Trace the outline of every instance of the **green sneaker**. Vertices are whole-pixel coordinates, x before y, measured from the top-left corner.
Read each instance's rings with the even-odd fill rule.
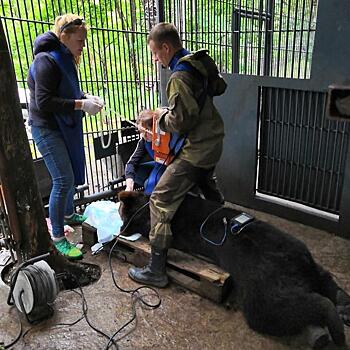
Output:
[[[68,217],[66,215],[64,219],[64,224],[67,225],[81,225],[87,218],[88,217],[84,215],[80,215],[76,213],[73,213],[72,215]]]
[[[81,259],[83,255],[80,249],[79,249],[72,244],[65,238],[58,241],[54,241],[54,245],[57,250],[58,250],[60,254],[68,258],[69,259]]]

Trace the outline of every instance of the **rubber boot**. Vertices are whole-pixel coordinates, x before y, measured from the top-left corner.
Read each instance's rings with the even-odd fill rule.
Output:
[[[129,277],[135,281],[147,285],[149,285],[161,288],[165,287],[168,283],[168,278],[166,274],[166,267],[167,249],[161,250],[152,247],[151,252],[151,257],[149,262],[146,266],[142,268],[138,268],[134,267],[130,268],[128,272]]]

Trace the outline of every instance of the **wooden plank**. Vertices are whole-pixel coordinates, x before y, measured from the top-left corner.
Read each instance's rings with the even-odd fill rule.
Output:
[[[200,295],[216,302],[222,302],[228,291],[230,286],[229,279],[230,275],[215,265],[186,253],[170,248],[167,261],[167,274],[172,281]],[[137,266],[143,266],[148,263],[151,251],[148,240],[142,238],[134,242],[129,241],[120,238],[117,246],[125,256],[127,261]]]

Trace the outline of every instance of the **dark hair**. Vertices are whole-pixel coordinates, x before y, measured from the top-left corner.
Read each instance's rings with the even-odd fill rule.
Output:
[[[147,41],[148,45],[151,40],[155,42],[155,43],[158,47],[162,45],[164,43],[169,43],[175,48],[180,48],[182,47],[182,43],[177,29],[176,28],[173,24],[169,23],[161,22],[163,23],[159,23],[152,28],[148,36]]]

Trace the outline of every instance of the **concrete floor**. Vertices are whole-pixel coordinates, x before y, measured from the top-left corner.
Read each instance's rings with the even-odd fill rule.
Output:
[[[148,349],[183,349],[204,350],[208,349],[267,350],[309,349],[303,336],[287,338],[276,338],[260,335],[248,328],[240,311],[227,310],[223,305],[217,305],[172,283],[168,288],[159,290],[161,305],[158,309],[150,310],[136,303],[137,323],[133,323],[117,337],[119,349],[129,350]],[[69,323],[79,318],[82,313],[82,303],[79,295],[71,291],[64,291],[59,293],[54,306],[55,312],[52,318],[36,326],[31,326],[23,321],[24,331],[29,330],[12,349],[38,350],[45,349],[75,350],[104,349],[108,340],[91,329],[84,319],[73,326],[58,326],[59,323]],[[88,318],[92,324],[109,335],[111,335],[132,317],[132,299],[129,294],[120,292],[113,284],[108,265],[108,255],[103,252],[96,256],[86,253],[83,260],[99,265],[102,270],[102,276],[98,282],[83,288],[88,306]],[[255,212],[255,216],[273,224],[292,234],[305,242],[318,262],[331,271],[340,286],[350,293],[350,242],[325,232],[259,212]],[[3,285],[0,289],[0,340],[8,344],[17,334],[19,329],[17,311],[6,304],[7,288]],[[117,282],[122,288],[129,289],[139,286],[127,277],[127,271],[130,265],[113,257],[112,264]],[[346,328],[347,343],[350,344],[350,328]],[[332,344],[325,349],[337,349]]]

